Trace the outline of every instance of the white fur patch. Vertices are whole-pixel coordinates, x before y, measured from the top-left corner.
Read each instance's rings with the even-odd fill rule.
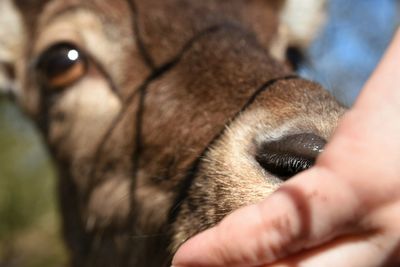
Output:
[[[271,52],[274,57],[281,61],[285,60],[285,52],[288,46],[293,46],[302,49],[306,49],[315,38],[325,21],[326,15],[326,0],[287,0],[282,8],[280,18],[280,23],[278,31],[278,35],[271,48]]]
[[[16,90],[15,87],[16,87],[15,83],[7,73],[5,68],[1,65],[5,63],[14,66],[16,62],[21,55],[23,40],[23,30],[22,19],[20,13],[14,5],[11,0],[1,0],[0,3],[0,71],[0,93],[6,92],[10,90]]]
[[[323,23],[326,15],[325,12],[326,0],[288,0],[285,4],[283,11],[281,15],[281,21],[287,28],[289,40],[289,44],[293,43],[304,47],[308,46],[315,37]]]

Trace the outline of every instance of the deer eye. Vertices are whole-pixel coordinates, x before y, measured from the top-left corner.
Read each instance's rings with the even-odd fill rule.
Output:
[[[42,53],[36,66],[40,82],[47,88],[54,89],[64,88],[76,82],[86,74],[87,70],[88,60],[84,53],[75,46],[68,43],[60,43],[52,46]]]

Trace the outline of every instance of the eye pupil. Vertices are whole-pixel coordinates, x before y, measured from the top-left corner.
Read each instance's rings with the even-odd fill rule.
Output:
[[[74,46],[70,44],[65,43],[61,43],[51,47],[42,54],[38,62],[37,67],[41,81],[45,83],[45,85],[52,88],[57,87],[64,87],[69,85],[76,81],[81,77],[82,77],[86,69],[86,62],[85,58],[81,52]]]
[[[61,45],[63,44],[54,46],[45,52],[40,59],[38,66],[40,70],[50,78],[56,76],[61,73],[69,69],[79,58],[79,54],[76,49],[68,45]]]

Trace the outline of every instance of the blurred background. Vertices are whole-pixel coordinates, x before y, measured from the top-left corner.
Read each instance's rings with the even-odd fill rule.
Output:
[[[400,0],[329,0],[328,11],[329,16],[326,25],[310,49],[309,53],[310,63],[306,64],[300,70],[300,74],[308,78],[318,81],[334,94],[339,100],[349,106],[351,105],[365,82],[375,67],[381,57],[400,21]]]
[[[57,209],[57,201],[55,192],[56,180],[56,175],[40,136],[35,128],[18,110],[12,103],[7,100],[0,98],[0,267],[51,267],[66,266],[67,260],[60,233],[60,225]],[[328,6],[329,17],[326,25],[309,51],[309,62],[300,69],[300,74],[321,83],[332,92],[340,100],[347,105],[351,105],[362,86],[376,65],[383,52],[400,21],[398,0],[331,0]]]

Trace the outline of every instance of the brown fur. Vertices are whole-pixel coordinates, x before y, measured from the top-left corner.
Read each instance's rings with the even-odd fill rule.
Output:
[[[290,76],[290,70],[270,56],[279,34],[279,14],[284,1],[245,0],[157,0],[115,1],[93,0],[88,1],[68,0],[13,0],[24,19],[24,40],[13,64],[20,87],[18,102],[39,125],[60,170],[59,190],[64,233],[71,255],[71,266],[168,266],[172,254],[181,243],[194,234],[215,224],[234,209],[261,199],[276,189],[281,181],[264,171],[255,160],[256,147],[261,143],[289,134],[311,132],[328,140],[344,108],[316,84]],[[51,44],[66,40],[87,51],[92,59],[86,76],[67,88],[57,91],[49,91],[38,84],[32,62]]]

